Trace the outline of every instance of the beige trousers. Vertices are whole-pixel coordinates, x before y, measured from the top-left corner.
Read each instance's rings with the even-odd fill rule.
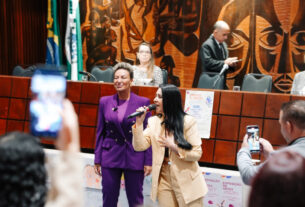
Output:
[[[161,170],[159,180],[158,192],[157,196],[158,202],[160,207],[203,207],[203,198],[200,198],[191,202],[191,203],[186,204],[184,201],[183,197],[177,182],[177,179],[171,171],[170,166],[169,164],[163,164],[161,168]]]

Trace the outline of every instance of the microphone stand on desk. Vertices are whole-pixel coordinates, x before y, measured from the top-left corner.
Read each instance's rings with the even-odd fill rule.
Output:
[[[222,76],[218,74],[217,76],[216,74],[217,77],[213,84],[212,89],[215,89],[217,83],[220,79],[221,77]]]
[[[86,76],[91,77],[95,80],[94,81],[98,82],[98,81],[94,75],[88,72],[84,71],[79,71],[79,73],[83,75],[88,75]]]
[[[215,89],[217,83],[220,79],[222,75],[223,77],[224,72],[227,70],[228,70],[229,67],[223,67],[220,72],[217,76],[217,77],[213,84],[212,89]]]

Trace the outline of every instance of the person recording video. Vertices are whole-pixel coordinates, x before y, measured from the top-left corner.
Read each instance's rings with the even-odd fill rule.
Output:
[[[58,157],[51,162],[47,161],[49,166],[50,185],[50,189],[47,188],[47,171],[45,167],[45,153],[38,138],[30,134],[19,132],[11,132],[0,137],[0,183],[1,187],[0,194],[0,207],[12,206],[47,207],[83,207],[83,201],[82,166],[79,154],[80,151],[78,119],[73,106],[69,100],[63,100],[63,109],[61,113],[62,121],[62,126],[56,139],[55,144],[56,148],[62,151]]]
[[[154,202],[157,198],[160,207],[170,206],[172,207],[179,206],[198,207],[203,205],[203,197],[208,191],[207,186],[197,161],[199,160],[202,154],[201,143],[201,139],[198,133],[197,125],[195,119],[184,112],[182,108],[180,90],[175,86],[170,84],[160,85],[157,91],[154,101],[157,115],[149,118],[147,127],[144,131],[143,125],[147,111],[147,107],[141,107],[136,110],[144,113],[136,118],[136,123],[132,126],[133,138],[132,143],[136,151],[143,151],[152,146],[153,159],[152,176],[152,182],[151,197]]]
[[[277,156],[277,153],[288,150],[296,152],[305,157],[305,100],[295,100],[289,102],[283,103],[279,115],[279,122],[281,130],[281,133],[288,145],[277,150],[274,150],[272,145],[268,140],[263,138],[259,138],[259,142],[261,150],[266,160],[270,159],[273,156]],[[244,137],[243,142],[240,149],[237,154],[237,165],[242,179],[245,184],[250,185],[254,177],[262,166],[266,163],[264,162],[259,165],[255,165],[252,161],[252,157],[248,141],[248,137],[247,133]]]

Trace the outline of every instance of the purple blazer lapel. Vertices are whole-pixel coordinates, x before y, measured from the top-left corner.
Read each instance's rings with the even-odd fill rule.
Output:
[[[118,96],[117,94],[113,95],[113,98],[111,102],[112,112],[111,114],[112,120],[115,120],[115,125],[116,127],[119,131],[122,136],[122,137],[126,138],[130,135],[129,134],[130,129],[126,127],[130,127],[131,122],[135,121],[127,118],[131,113],[135,112],[138,107],[139,107],[139,102],[138,104],[139,98],[138,100],[137,96],[133,93],[130,94],[130,99],[129,99],[127,108],[123,117],[122,123],[119,122],[118,117],[118,111],[116,110],[115,111],[112,109],[116,109],[118,107]]]
[[[135,95],[131,91],[130,97],[126,111],[124,115],[123,119],[122,123],[123,122],[122,126],[125,127],[129,126],[128,122],[132,121],[131,120],[126,118],[132,113],[135,112],[138,107],[136,107],[137,105],[137,100],[138,100]],[[125,131],[129,131],[129,129],[126,129],[124,130],[121,126],[122,132],[125,136],[126,137],[127,137],[125,133]]]
[[[124,131],[124,127],[125,127],[129,126],[128,122],[131,121],[127,119],[128,115],[129,115],[134,112],[137,108],[138,107],[134,107],[137,105],[137,100],[138,100],[135,94],[131,93],[130,96],[127,108],[126,109],[125,113],[123,117],[122,124],[119,122],[118,117],[117,111],[114,111],[117,113],[112,113],[114,117],[113,116],[113,120],[116,120],[115,123],[116,126],[122,136],[126,138],[127,136],[125,133],[125,131],[129,131],[129,129],[125,129]],[[113,102],[113,108],[117,108],[118,106],[118,96],[116,93],[113,97],[112,104]]]
[[[126,127],[123,130],[124,133],[128,133],[126,135],[126,137],[130,136],[129,133],[130,129],[131,131],[130,126],[133,125],[135,122],[135,118],[129,119],[127,119],[128,116],[137,110],[141,105],[140,103],[142,103],[138,97],[133,93],[130,93],[130,96],[128,104],[123,120],[123,127]]]
[[[115,113],[112,113],[112,119],[116,121],[114,122],[116,126],[116,127],[119,131],[122,136],[125,137],[125,134],[118,119],[118,96],[116,93],[114,96],[113,94],[113,99],[111,103],[112,111]]]

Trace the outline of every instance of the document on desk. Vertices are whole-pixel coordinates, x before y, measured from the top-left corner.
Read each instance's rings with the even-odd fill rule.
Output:
[[[196,118],[198,127],[199,134],[201,138],[209,139],[210,137],[211,126],[212,118],[213,106],[214,96],[214,92],[212,91],[205,91],[187,90],[186,93],[184,111],[188,114]]]

